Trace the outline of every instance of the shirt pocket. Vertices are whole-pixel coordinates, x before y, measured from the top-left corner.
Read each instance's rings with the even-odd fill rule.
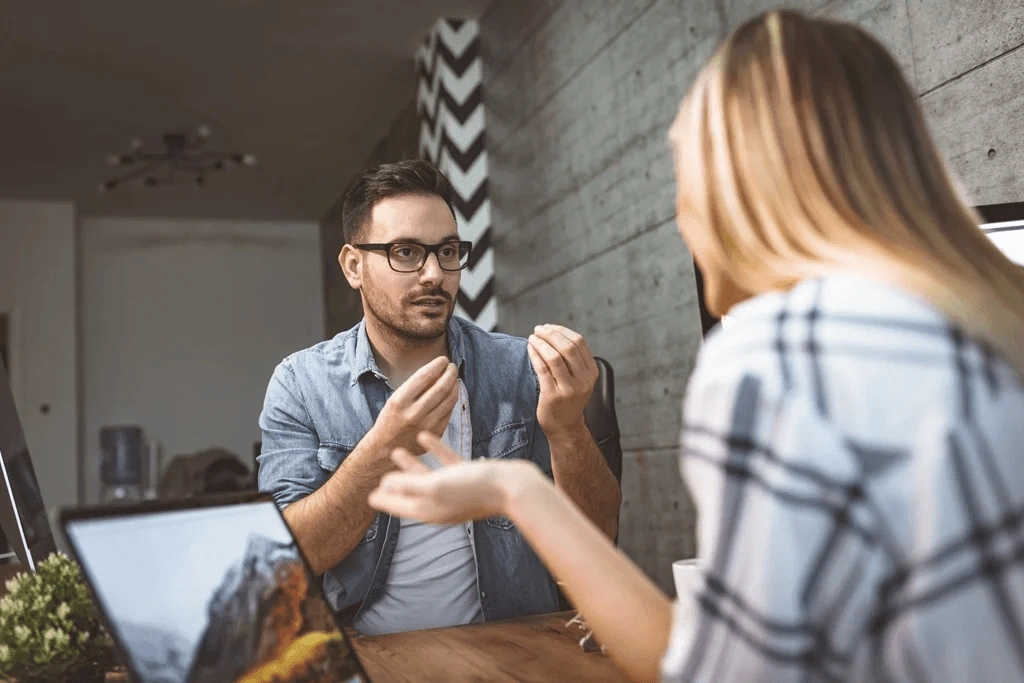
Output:
[[[492,459],[502,459],[521,458],[525,453],[528,443],[528,435],[525,423],[521,421],[515,421],[507,424],[497,429],[489,435],[475,441],[474,450],[478,455]]]
[[[488,436],[481,439],[474,444],[474,450],[483,457],[495,460],[506,460],[526,457],[529,442],[527,429],[524,422],[518,421],[500,427]],[[511,520],[506,517],[492,517],[485,520],[489,526],[500,529],[511,530],[515,528]]]
[[[317,452],[317,461],[321,469],[327,473],[328,478],[340,467],[345,458],[350,454],[353,448],[334,444],[321,444]],[[377,537],[381,516],[379,512],[374,518],[359,544],[360,545],[374,541]]]

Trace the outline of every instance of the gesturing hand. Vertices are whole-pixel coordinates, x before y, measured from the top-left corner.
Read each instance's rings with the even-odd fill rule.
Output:
[[[535,333],[528,338],[528,353],[539,380],[540,392],[537,414],[538,422],[549,439],[568,434],[585,426],[583,412],[593,390],[598,377],[598,368],[585,339],[579,334],[567,328],[556,325],[542,325],[535,328]]]
[[[403,518],[438,524],[451,524],[495,516],[507,516],[509,493],[512,487],[530,477],[535,466],[524,460],[499,461],[485,460],[464,461],[435,435],[429,432],[422,432],[417,439],[420,450],[435,454],[443,465],[440,469],[432,471],[407,449],[399,447],[392,452],[392,458],[400,471],[384,475],[377,489],[370,494],[369,505],[375,509]]]
[[[402,447],[410,451],[419,452],[416,439],[418,433],[425,430],[439,436],[443,434],[450,420],[451,413],[458,399],[458,374],[456,366],[443,357],[439,357],[422,367],[394,392],[384,405],[373,428],[387,449]]]

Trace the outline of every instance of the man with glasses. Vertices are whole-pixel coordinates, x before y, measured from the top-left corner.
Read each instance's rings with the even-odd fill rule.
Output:
[[[399,445],[417,454],[416,433],[431,429],[464,458],[524,458],[537,464],[611,537],[615,536],[621,490],[584,423],[583,411],[598,375],[596,365],[584,339],[561,326],[540,325],[528,340],[487,332],[453,314],[462,271],[473,246],[459,237],[449,182],[439,171],[424,161],[407,161],[366,170],[346,195],[341,213],[345,244],[337,259],[349,284],[361,294],[364,317],[358,325],[331,340],[287,357],[273,372],[260,421],[263,437],[259,466],[259,490],[271,492],[315,571],[323,576],[324,594],[345,621],[365,635],[455,625],[558,610],[557,590],[552,578],[509,520],[498,518],[464,525],[432,526],[373,512],[366,499],[384,474],[394,468],[390,453]],[[431,454],[422,455],[427,465],[437,465]]]

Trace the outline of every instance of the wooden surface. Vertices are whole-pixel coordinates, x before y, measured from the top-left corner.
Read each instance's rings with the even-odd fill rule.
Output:
[[[483,681],[500,683],[562,681],[615,683],[628,681],[608,657],[596,652],[584,652],[578,641],[586,634],[578,625],[565,626],[575,613],[569,612],[459,627],[426,630],[380,636],[361,637],[347,631],[352,644],[373,683],[399,683]],[[106,683],[125,683],[128,679],[122,674],[107,674]]]
[[[381,683],[408,683],[426,681],[486,681],[490,682],[597,681],[612,683],[628,680],[607,657],[597,652],[584,652],[578,641],[586,634],[577,625],[565,626],[575,613],[560,613],[506,621],[370,637],[352,637],[352,644],[372,680]]]

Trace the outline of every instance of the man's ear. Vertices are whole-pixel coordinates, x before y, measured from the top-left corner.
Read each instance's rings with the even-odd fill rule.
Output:
[[[362,282],[362,265],[361,252],[349,244],[345,244],[338,256],[338,262],[345,277],[351,287],[356,290],[360,290]]]

